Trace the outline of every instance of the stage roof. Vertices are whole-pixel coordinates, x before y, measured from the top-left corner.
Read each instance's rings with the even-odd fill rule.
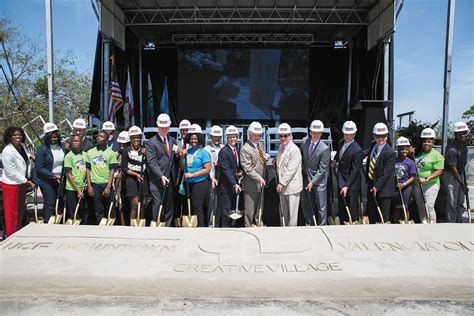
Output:
[[[296,1],[286,0],[102,0],[101,4],[106,5],[109,12],[120,19],[125,27],[130,29],[142,42],[154,42],[158,45],[220,44],[231,43],[236,44],[269,43],[276,44],[280,43],[311,44],[335,43],[333,41],[348,41],[363,27],[370,23],[369,12],[382,2],[394,2],[390,0],[300,0]]]

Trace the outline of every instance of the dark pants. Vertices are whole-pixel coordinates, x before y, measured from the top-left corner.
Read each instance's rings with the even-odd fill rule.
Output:
[[[212,215],[216,216],[215,217],[215,226],[213,227],[222,227],[223,220],[222,217],[223,212],[222,211],[222,203],[220,191],[217,187],[213,190],[212,186],[211,186],[208,191],[208,197],[206,205],[206,207],[209,211],[209,216],[208,220],[209,226],[212,225]],[[228,226],[223,226],[226,227]]]
[[[381,223],[381,219],[376,206],[373,195],[369,190],[372,186],[369,186],[367,192],[367,214],[369,218],[371,224],[377,223]],[[376,198],[382,214],[385,223],[386,222],[390,221],[390,213],[391,197],[381,197],[377,194]]]
[[[157,222],[160,205],[161,205],[163,201],[163,206],[160,218],[160,222],[166,222],[166,227],[172,226],[174,205],[173,186],[169,185],[165,192],[164,187],[160,185],[156,185],[154,182],[150,182],[150,190],[152,197],[152,220]],[[166,194],[163,198],[164,192]],[[157,180],[161,182],[161,179]]]
[[[103,192],[107,185],[108,184],[96,184],[92,183],[93,188],[94,192],[94,206],[96,218],[99,223],[102,218],[107,218],[111,201],[112,201],[112,194],[115,192],[110,192],[111,194],[107,197],[102,196]],[[115,218],[116,216],[115,211],[115,207],[113,205],[111,211],[110,217]]]
[[[207,179],[202,181],[194,183],[189,183],[189,195],[191,199],[191,208],[192,214],[196,215],[198,220],[198,227],[206,227],[208,223],[206,222],[207,215],[207,211],[205,208],[206,203],[206,199],[208,195],[209,185],[209,180]]]
[[[222,208],[221,215],[222,213],[221,220],[221,227],[242,227],[241,220],[235,220],[229,217],[230,211],[232,210],[236,210],[236,194],[233,189],[227,190],[227,188],[223,188],[220,190],[221,194],[221,200]],[[244,205],[243,193],[241,193],[239,199],[239,209],[242,210]]]
[[[348,190],[344,204],[344,197],[339,194],[340,188],[338,193],[337,191],[338,199],[338,204],[339,216],[341,223],[349,222],[349,217],[345,208],[346,203],[347,204],[353,221],[358,221],[360,217],[360,190]]]
[[[66,190],[66,199],[67,215],[67,219],[74,219],[74,215],[75,211],[78,201],[77,192],[75,191]],[[77,219],[82,219],[81,223],[83,222],[87,223],[88,217],[88,212],[85,199],[86,195],[84,193],[84,197],[81,200],[76,218]]]
[[[52,179],[47,181],[42,181],[41,185],[39,185],[44,200],[43,205],[44,219],[46,223],[47,223],[52,215],[55,215],[55,206],[59,185],[57,181]],[[59,214],[62,212],[63,200],[60,195],[59,199],[58,210]]]

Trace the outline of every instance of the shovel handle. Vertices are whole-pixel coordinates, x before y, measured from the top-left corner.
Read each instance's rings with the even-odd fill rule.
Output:
[[[377,210],[379,214],[380,220],[381,218],[381,223],[384,224],[385,224],[384,219],[380,208],[377,204]]]
[[[157,220],[157,224],[161,223],[161,211],[162,213],[163,204],[161,204],[159,208],[158,216]]]
[[[190,198],[187,199],[188,209],[188,216],[191,216],[191,203]]]
[[[349,220],[350,225],[354,224],[353,223],[351,214],[349,209],[346,203],[345,207]]]
[[[60,198],[57,198],[55,204],[55,215],[58,216],[59,199]]]
[[[136,217],[137,224],[139,222],[140,218],[141,204],[141,200],[139,200],[137,210],[137,219]]]

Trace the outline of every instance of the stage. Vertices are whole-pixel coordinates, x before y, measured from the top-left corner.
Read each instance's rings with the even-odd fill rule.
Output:
[[[412,225],[377,225],[314,227],[225,229],[155,228],[43,225],[31,224],[0,244],[1,273],[0,278],[0,295],[4,302],[21,300],[26,297],[33,297],[41,301],[51,297],[72,301],[84,298],[103,301],[117,297],[126,297],[130,300],[142,299],[171,300],[188,299],[209,300],[267,300],[286,301],[365,300],[373,302],[381,300],[402,300],[459,301],[470,306],[474,296],[474,231],[472,225],[458,224]]]

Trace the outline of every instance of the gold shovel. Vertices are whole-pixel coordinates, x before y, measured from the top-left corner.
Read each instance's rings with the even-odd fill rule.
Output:
[[[377,224],[390,224],[390,221],[385,222],[379,205],[377,199],[376,201],[376,197],[375,194],[371,191],[373,198],[375,202],[376,206],[381,222],[377,222]]]
[[[137,210],[137,218],[133,219],[131,219],[130,224],[130,226],[137,227],[145,227],[146,225],[146,219],[140,219],[141,207],[141,200],[139,200]],[[156,225],[156,221],[154,225],[153,224],[153,220],[150,224],[150,227],[155,227]]]
[[[38,210],[37,193],[37,188],[35,188],[33,193],[34,203],[34,207],[35,223],[38,224],[44,224],[44,219],[38,217]]]
[[[115,194],[116,194],[114,185],[112,185],[112,189],[110,193],[111,194],[111,198],[110,205],[109,205],[107,218],[103,217],[100,222],[99,225],[100,226],[113,226],[115,222],[116,218],[112,218],[111,216],[111,212],[113,207],[115,203]]]
[[[57,197],[55,205],[55,215],[51,216],[49,220],[48,219],[48,224],[57,224],[61,223],[62,216],[63,215],[58,213],[59,201],[59,197]]]
[[[344,202],[345,206],[345,209],[347,213],[349,220],[349,222],[345,222],[344,220],[344,225],[355,225],[359,224],[359,220],[353,221],[352,218],[350,211],[350,210],[345,199],[345,197],[343,197]]]
[[[181,217],[182,228],[183,227],[189,227],[193,228],[197,227],[198,223],[197,216],[195,215],[191,215],[191,204],[189,196],[187,199],[188,211],[188,215],[185,215]]]
[[[80,225],[82,219],[77,219],[77,215],[80,205],[82,197],[82,195],[78,200],[77,205],[76,205],[73,217],[73,219],[68,219],[66,223],[68,225]]]

